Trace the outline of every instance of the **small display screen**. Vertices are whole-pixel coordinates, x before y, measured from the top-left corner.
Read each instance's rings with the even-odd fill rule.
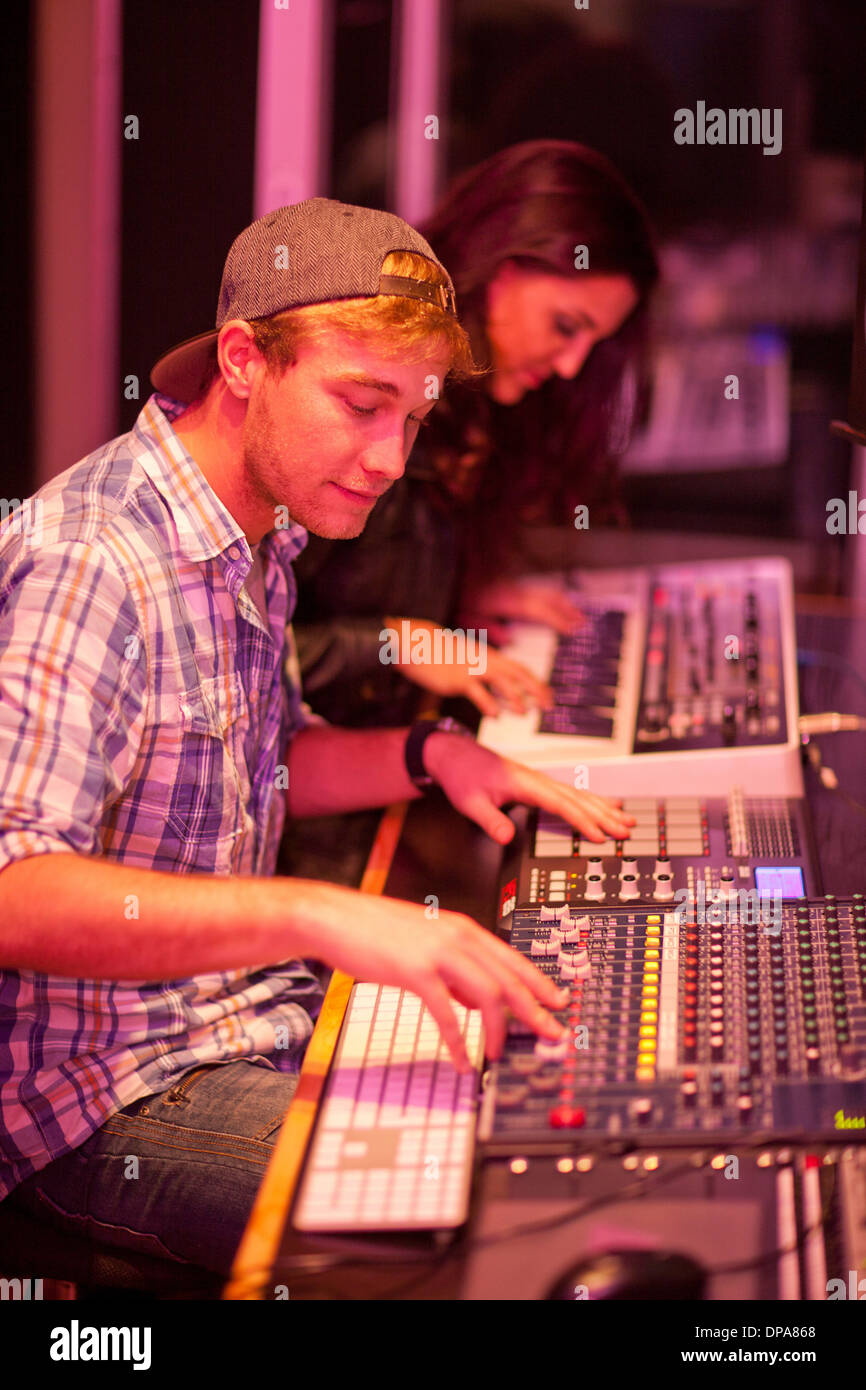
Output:
[[[784,898],[797,898],[806,896],[802,869],[797,866],[775,867],[756,867],[754,871],[757,889],[760,896],[768,896],[779,895]]]

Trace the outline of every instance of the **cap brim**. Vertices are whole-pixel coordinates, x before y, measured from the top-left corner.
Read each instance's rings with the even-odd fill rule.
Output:
[[[203,374],[209,358],[211,348],[218,338],[218,330],[214,329],[191,338],[177,345],[157,361],[150,373],[150,382],[156,390],[177,400],[189,403],[197,396]]]

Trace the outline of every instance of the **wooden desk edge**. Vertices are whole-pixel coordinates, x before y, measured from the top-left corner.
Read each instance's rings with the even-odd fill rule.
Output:
[[[286,1218],[291,1203],[354,981],[342,972],[334,971],[301,1068],[298,1086],[284,1120],[222,1296],[224,1300],[261,1300],[275,1261]],[[383,813],[360,887],[361,892],[382,894],[410,803],[404,802],[391,806]]]

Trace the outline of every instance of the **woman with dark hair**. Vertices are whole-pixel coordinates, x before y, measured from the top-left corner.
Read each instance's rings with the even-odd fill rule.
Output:
[[[357,540],[333,542],[313,537],[295,565],[300,589],[295,625],[306,697],[316,711],[339,724],[400,723],[410,719],[419,694],[406,678],[439,694],[467,696],[486,713],[548,701],[548,691],[525,668],[488,648],[483,675],[465,663],[419,662],[417,636],[446,623],[485,629],[494,642],[500,634],[499,620],[519,617],[546,622],[565,632],[581,621],[566,598],[518,586],[520,527],[533,520],[571,525],[577,504],[589,506],[593,524],[619,519],[615,457],[627,440],[636,394],[626,366],[642,361],[647,297],[659,273],[646,212],[604,156],[572,142],[540,139],[507,148],[457,178],[422,230],[454,279],[459,313],[483,372],[476,381],[453,387],[430,415],[401,479],[382,497]],[[382,630],[406,632],[403,620],[410,620],[412,659],[403,642],[398,665]]]

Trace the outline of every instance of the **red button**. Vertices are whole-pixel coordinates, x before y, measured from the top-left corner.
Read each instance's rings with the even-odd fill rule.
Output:
[[[582,1108],[566,1104],[562,1104],[553,1108],[549,1113],[549,1123],[552,1127],[561,1128],[575,1128],[582,1127],[585,1122],[585,1112]]]

